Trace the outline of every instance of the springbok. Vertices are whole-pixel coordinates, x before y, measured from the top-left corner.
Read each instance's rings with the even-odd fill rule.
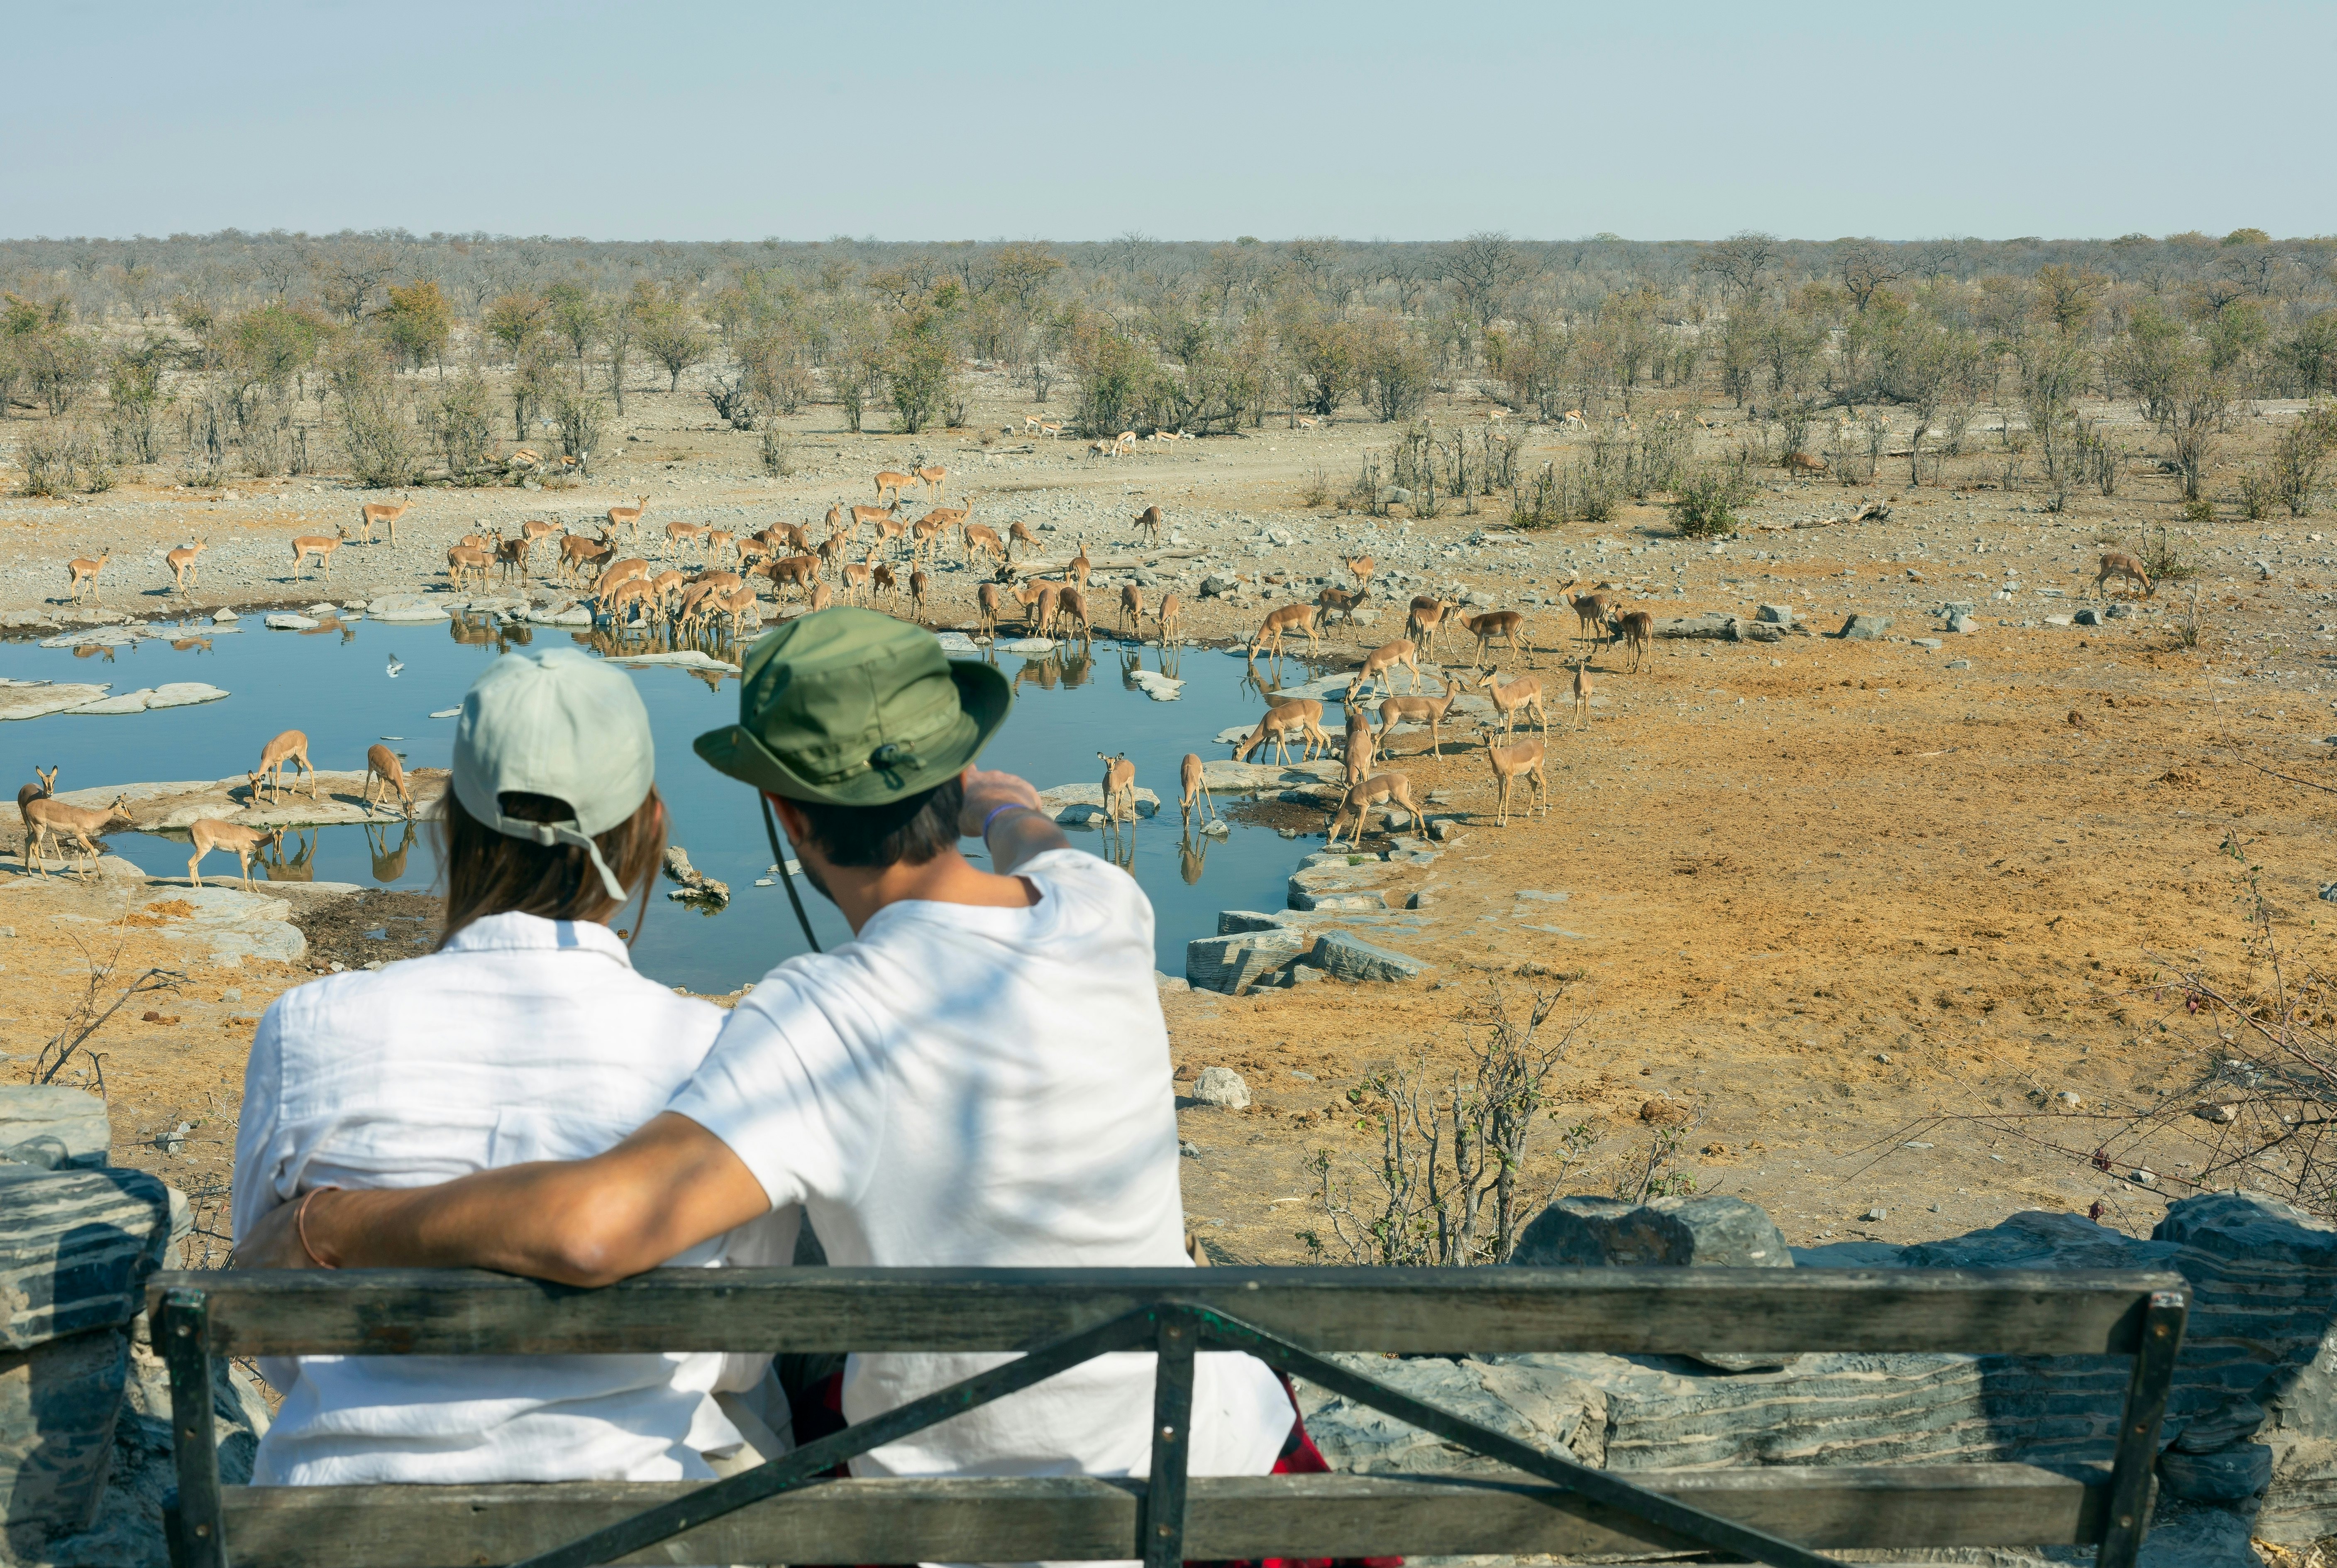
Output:
[[[1125,806],[1124,819],[1132,823],[1138,815],[1134,764],[1122,753],[1113,756],[1099,751],[1096,756],[1106,764],[1101,788],[1107,822],[1116,823],[1123,819],[1121,806]]]
[[[1210,818],[1214,819],[1219,816],[1207,785],[1204,762],[1197,754],[1186,753],[1180,763],[1180,807],[1187,819],[1193,815],[1197,798],[1203,802]]]
[[[1433,655],[1435,635],[1454,607],[1448,602],[1434,596],[1423,595],[1412,599],[1407,615],[1406,636],[1416,643],[1421,652]]]
[[[1308,639],[1310,654],[1314,652],[1317,640],[1316,624],[1321,612],[1319,606],[1312,604],[1290,604],[1268,613],[1248,648],[1248,656],[1253,659],[1261,647],[1267,647],[1275,656],[1280,656],[1285,634],[1293,631],[1303,632]]]
[[[1643,658],[1651,648],[1653,619],[1651,612],[1643,610],[1631,612],[1620,616],[1617,622],[1621,638],[1630,654],[1629,671],[1637,671],[1640,667]]]
[[[1383,752],[1393,725],[1399,721],[1425,722],[1431,730],[1432,742],[1431,754],[1442,764],[1441,723],[1459,694],[1459,689],[1440,671],[1439,676],[1442,690],[1441,697],[1432,699],[1419,695],[1385,697],[1380,704],[1382,743]]]
[[[252,860],[264,845],[279,850],[286,829],[281,824],[266,829],[240,826],[211,818],[199,818],[190,825],[191,842],[194,851],[189,863],[189,887],[200,887],[200,862],[213,849],[222,849],[237,855],[240,884],[247,891],[255,889],[250,872]]]
[[[64,858],[63,839],[71,838],[89,858],[83,878],[87,881],[95,872],[99,854],[93,838],[101,837],[117,824],[129,827],[132,821],[125,808],[126,796],[119,795],[104,808],[74,808],[46,795],[31,800],[24,805],[27,826],[23,859],[46,876],[44,846],[54,838],[60,844],[60,859]]]
[[[164,559],[173,574],[175,591],[184,594],[199,575],[199,556],[208,546],[207,536],[197,540],[193,544],[174,549],[166,553]]]
[[[622,526],[630,538],[637,537],[638,527],[645,512],[648,495],[644,495],[638,497],[636,504],[630,507],[616,505],[610,507],[605,514],[611,531]]]
[[[308,739],[303,731],[291,730],[280,733],[269,741],[263,749],[259,768],[248,775],[250,799],[257,802],[264,787],[268,789],[271,799],[281,789],[283,767],[288,760],[294,764],[296,781],[301,769],[307,771],[311,799],[317,798],[316,772],[308,754]]]
[[[1329,736],[1322,728],[1323,703],[1310,699],[1296,699],[1272,707],[1246,739],[1235,743],[1234,760],[1245,760],[1262,747],[1270,735],[1276,743],[1278,764],[1287,763],[1286,737],[1294,730],[1302,735],[1302,763],[1312,759],[1317,743],[1325,756],[1330,749]]]
[[[1566,411],[1560,417],[1559,422],[1562,428],[1570,429],[1588,429],[1588,421],[1582,411],[1579,408]]]
[[[1532,666],[1532,651],[1530,644],[1522,644],[1520,640],[1524,629],[1524,614],[1519,611],[1506,610],[1464,618],[1463,624],[1478,640],[1472,665],[1482,665],[1490,643],[1498,639],[1506,641],[1511,652],[1523,652],[1528,667]]]
[[[1604,594],[1593,593],[1571,597],[1568,602],[1578,617],[1578,635],[1585,639],[1604,643],[1607,640],[1609,601]]]
[[[404,814],[410,818],[414,813],[414,803],[401,759],[386,745],[377,743],[369,748],[367,754],[367,771],[361,800],[370,810],[372,791],[377,779],[383,787],[383,798],[386,805],[393,789],[404,807]]]
[[[110,559],[110,549],[94,558],[80,557],[66,563],[72,603],[79,603],[83,584],[88,584],[93,602],[102,603],[102,593],[97,577]]]
[[[293,572],[297,575],[305,561],[314,557],[327,580],[330,580],[330,559],[345,541],[347,535],[337,534],[334,535],[297,535],[291,542]]]
[[[1538,802],[1542,814],[1547,816],[1549,791],[1544,766],[1546,749],[1543,740],[1530,737],[1511,746],[1488,747],[1487,756],[1499,785],[1496,827],[1507,827],[1507,811],[1515,780],[1521,776],[1529,776],[1535,789],[1525,812],[1530,819]]]
[[[2097,595],[2107,599],[2107,583],[2114,577],[2140,583],[2145,596],[2150,595],[2154,590],[2151,580],[2140,561],[2132,554],[2123,551],[2110,551],[2100,554],[2097,580]]]
[[[889,497],[897,504],[902,488],[915,484],[915,475],[885,469],[875,475],[875,489],[877,500],[883,504]]]
[[[928,490],[936,502],[941,498],[948,471],[945,466],[913,466],[912,473]]]
[[[1124,638],[1132,632],[1140,638],[1140,625],[1143,613],[1143,602],[1141,590],[1134,583],[1122,585],[1120,599],[1119,630]]]
[[[1518,710],[1530,709],[1535,717],[1539,730],[1547,734],[1547,720],[1541,685],[1537,677],[1525,676],[1506,684],[1500,683],[1498,670],[1487,669],[1474,684],[1486,691],[1501,721],[1505,740],[1512,732]]]
[[[1411,690],[1416,693],[1422,687],[1415,646],[1409,639],[1399,639],[1371,652],[1355,672],[1346,694],[1346,701],[1354,702],[1366,684],[1378,686],[1385,695],[1393,693],[1391,671],[1397,667],[1406,668],[1411,675]]]
[[[1578,662],[1571,684],[1573,712],[1577,730],[1587,729],[1589,722],[1588,711],[1592,687],[1587,659]]]
[[[1376,805],[1385,812],[1394,806],[1401,806],[1416,822],[1423,814],[1410,796],[1410,780],[1406,774],[1396,772],[1374,775],[1350,784],[1331,818],[1325,849],[1335,848],[1341,826],[1353,819],[1351,846],[1359,844],[1372,808]]]
[[[977,630],[980,636],[994,639],[999,614],[1002,607],[1003,596],[997,583],[985,581],[977,586]]]
[[[1171,592],[1165,593],[1155,613],[1155,617],[1159,641],[1164,647],[1168,646],[1173,640],[1180,640],[1182,635],[1182,603],[1178,594]]]
[[[380,503],[361,504],[360,517],[364,543],[370,545],[372,529],[378,524],[387,529],[387,543],[395,545],[396,525],[411,506],[410,495],[395,505]]]
[[[1160,507],[1156,504],[1149,505],[1136,517],[1133,526],[1138,534],[1149,534],[1157,544],[1159,530],[1165,519]]]

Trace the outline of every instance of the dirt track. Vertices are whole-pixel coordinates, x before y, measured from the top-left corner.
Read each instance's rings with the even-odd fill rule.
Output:
[[[700,404],[642,395],[630,449],[590,491],[421,491],[402,547],[343,550],[334,597],[422,586],[461,531],[557,510],[572,520],[650,489],[657,515],[812,522],[832,499],[862,500],[868,473],[919,452],[952,466],[950,495],[986,516],[1059,521],[1061,540],[1110,545],[1136,508],[1158,500],[1205,556],[1162,566],[1192,573],[1215,564],[1295,581],[1188,611],[1188,633],[1235,636],[1364,544],[1395,572],[1530,607],[1539,671],[1550,688],[1574,618],[1549,601],[1568,583],[1613,582],[1661,615],[1790,601],[1821,634],[1853,609],[1893,614],[1891,641],[1663,643],[1638,674],[1599,649],[1589,730],[1551,731],[1551,815],[1496,830],[1485,764],[1460,740],[1412,768],[1483,818],[1436,869],[1439,925],[1405,948],[1437,964],[1432,981],[1406,986],[1318,985],[1236,999],[1171,994],[1168,1005],[1180,1064],[1236,1066],[1259,1100],[1249,1112],[1187,1110],[1188,1210],[1216,1256],[1301,1258],[1318,1149],[1359,1171],[1378,1141],[1350,1092],[1368,1072],[1450,1050],[1455,1015],[1494,979],[1515,993],[1565,982],[1588,1019],[1557,1079],[1545,1150],[1576,1121],[1603,1135],[1585,1164],[1529,1170],[1568,1191],[1603,1191],[1684,1106],[1683,1175],[1765,1204],[1798,1246],[1870,1234],[1902,1242],[1968,1229],[2023,1207],[2082,1210],[2142,1230],[2182,1188],[2179,1139],[2146,1151],[2157,1187],[2137,1186],[2123,1152],[2107,1171],[1966,1124],[1923,1125],[1936,1112],[2032,1112],[2037,1134],[2084,1153],[2105,1135],[2091,1115],[2182,1093],[2195,1062],[2177,997],[2138,996],[2168,954],[2242,969],[2241,861],[2260,864],[2282,941],[2318,960],[2325,795],[2250,766],[2327,784],[2331,698],[2322,694],[2324,573],[2315,518],[2196,530],[2197,578],[2153,596],[2155,613],[2089,628],[2043,623],[2078,606],[2097,541],[2175,520],[2171,484],[2137,475],[2120,496],[2047,518],[2028,493],[1771,481],[1755,515],[1785,522],[1890,501],[1887,523],[1744,537],[1721,551],[1676,541],[1653,506],[1507,543],[1481,534],[1501,512],[1380,524],[1298,504],[1318,467],[1337,491],[1385,427],[1346,424],[1311,437],[1270,430],[1104,463],[1061,451],[983,459],[966,434],[799,437],[817,472],[774,482],[753,476],[753,436],[693,426]],[[194,604],[306,603],[316,593],[266,568],[298,518],[355,514],[357,495],[310,479],[242,489],[234,502],[126,488],[93,507],[13,500],[0,513],[0,609],[40,610],[65,555],[112,543],[120,605],[162,610],[141,556],[208,528],[219,576]],[[139,1023],[130,1008],[100,1035],[120,1157],[198,1186],[223,1172],[249,1018],[302,970],[255,964],[160,1008],[181,1024]],[[19,1068],[54,1028],[76,950],[50,911],[118,917],[96,893],[0,891],[1,960],[18,986],[0,1042]],[[1927,610],[1948,599],[1975,603],[1980,631],[1947,636]],[[1404,587],[1346,652],[1399,634]],[[2203,638],[2185,650],[2172,623],[2195,587]],[[944,620],[968,609],[972,574],[942,578]],[[124,969],[161,948],[133,916]],[[976,415],[993,433],[1029,409],[1002,399]],[[1568,439],[1540,432],[1528,461],[1567,460]],[[1294,535],[1261,556],[1247,544],[1263,528]],[[1481,403],[1439,407],[1439,419],[1482,417]],[[150,1140],[191,1122],[178,1154]],[[249,572],[220,545],[247,538]]]

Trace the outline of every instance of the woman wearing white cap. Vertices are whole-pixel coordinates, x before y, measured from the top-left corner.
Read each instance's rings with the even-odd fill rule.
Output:
[[[609,921],[638,896],[643,914],[666,840],[646,710],[627,676],[572,649],[502,656],[474,683],[463,704],[442,822],[445,935],[432,956],[321,979],[283,995],[266,1012],[248,1062],[231,1212],[239,1240],[268,1211],[322,1188],[414,1187],[525,1161],[582,1159],[611,1147],[660,1110],[707,1054],[725,1014],[638,975]],[[777,1448],[787,1415],[767,1359],[673,1354],[554,1357],[300,1357],[262,1363],[285,1401],[256,1458],[254,1481],[263,1485],[704,1478]],[[798,1219],[787,1210],[690,1250],[671,1265],[783,1264],[791,1257]]]

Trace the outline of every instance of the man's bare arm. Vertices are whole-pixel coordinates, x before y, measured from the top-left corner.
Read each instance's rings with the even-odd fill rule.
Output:
[[[320,1191],[269,1212],[236,1250],[239,1267],[475,1267],[584,1286],[603,1285],[658,1266],[689,1248],[768,1212],[768,1200],[758,1178],[719,1138],[683,1115],[666,1112],[601,1156],[578,1161],[530,1163],[494,1169],[424,1189]]]
[[[1034,787],[1011,773],[968,769],[963,776],[963,789],[961,831],[964,836],[983,838],[994,872],[1004,875],[1040,854],[1069,846],[1068,838],[1041,806]]]

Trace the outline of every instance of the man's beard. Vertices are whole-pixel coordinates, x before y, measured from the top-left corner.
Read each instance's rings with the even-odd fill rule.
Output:
[[[816,892],[834,905],[836,901],[827,886],[807,860],[804,858],[798,850],[797,867],[804,878]]]

